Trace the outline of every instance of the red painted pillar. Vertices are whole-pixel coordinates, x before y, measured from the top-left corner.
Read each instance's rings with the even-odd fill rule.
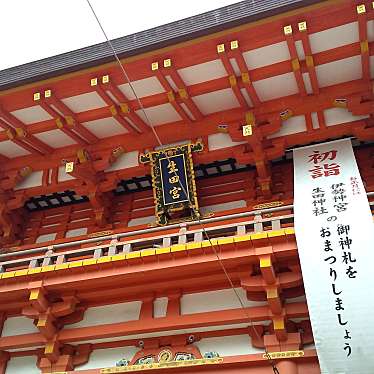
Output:
[[[6,368],[7,368],[7,364],[10,357],[9,358],[9,353],[7,352],[0,351],[0,374],[5,374]]]
[[[298,368],[297,364],[293,361],[289,360],[281,360],[283,361],[279,361],[276,365],[280,373],[291,374],[298,374]]]

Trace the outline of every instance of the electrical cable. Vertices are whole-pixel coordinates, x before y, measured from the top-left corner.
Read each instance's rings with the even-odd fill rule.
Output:
[[[242,300],[235,287],[231,278],[228,273],[226,268],[221,259],[215,246],[217,246],[220,251],[219,243],[215,244],[212,241],[201,220],[201,215],[199,210],[196,210],[192,203],[186,190],[180,180],[178,180],[181,189],[189,201],[190,207],[193,210],[194,216],[198,221],[203,231],[205,236],[209,242],[212,249],[224,273],[226,278],[247,318],[250,326],[254,331],[258,338],[261,339],[261,337],[256,329],[252,320]],[[164,147],[164,146],[154,127],[151,123],[143,105],[133,86],[125,69],[119,58],[117,53],[111,41],[108,37],[90,1],[91,0],[86,0],[110,48],[112,50],[113,56],[119,65],[127,83],[128,83],[131,90],[138,103],[139,107],[143,114],[147,124],[151,129],[160,147]],[[266,347],[265,348],[265,355],[275,374],[280,374],[280,373],[274,361],[271,357]],[[169,156],[165,153],[167,159],[170,162]],[[174,171],[175,176],[177,176],[176,171]]]

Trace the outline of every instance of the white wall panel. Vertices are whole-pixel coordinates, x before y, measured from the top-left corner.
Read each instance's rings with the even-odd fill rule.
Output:
[[[91,353],[89,360],[87,363],[76,368],[78,370],[84,370],[100,368],[113,367],[115,366],[116,362],[123,358],[131,360],[136,353],[140,349],[133,347],[124,347],[120,348],[115,348],[96,350]]]
[[[181,299],[181,314],[190,314],[204,312],[223,310],[233,309],[242,307],[232,289],[226,289],[222,290],[183,295]],[[256,302],[247,300],[245,289],[237,288],[236,290],[242,301],[245,306],[257,306],[266,305],[266,302]]]
[[[77,323],[70,325],[70,327],[84,327],[102,324],[106,324],[123,322],[127,321],[138,320],[141,306],[141,301],[131,302],[108,305],[97,307],[90,308],[86,310],[83,320]]]
[[[332,108],[324,111],[325,118],[327,127],[328,126],[332,126],[340,124],[359,120],[364,119],[369,117],[367,116],[362,115],[360,116],[355,116],[346,109],[342,108]]]
[[[47,242],[53,240],[55,240],[57,234],[55,233],[48,233],[50,234],[45,234],[38,236],[35,242],[36,243],[40,243]]]
[[[167,308],[168,302],[168,298],[166,297],[162,297],[160,298],[156,298],[154,301],[154,318],[165,317],[166,315]]]
[[[251,339],[249,335],[235,335],[229,336],[217,337],[202,339],[194,344],[198,347],[203,356],[205,352],[214,351],[219,352],[219,355],[223,357],[228,356],[242,355],[249,354],[262,353],[264,350],[253,347],[252,348]]]
[[[1,336],[3,337],[8,336],[18,335],[22,334],[38,332],[38,330],[33,323],[31,319],[21,316],[17,317],[11,317],[6,319],[3,328]]]
[[[246,143],[246,142],[233,142],[229,134],[225,133],[215,133],[217,134],[212,134],[208,136],[208,146],[210,151],[234,146]]]
[[[245,200],[236,200],[238,201],[234,201],[225,203],[217,204],[201,207],[200,211],[201,211],[202,214],[207,214],[211,212],[218,212],[227,210],[240,208],[245,207],[246,207],[246,203]]]
[[[289,119],[282,122],[281,127],[279,131],[273,134],[268,136],[268,138],[274,138],[282,136],[289,135],[306,131],[306,127],[305,116],[303,115],[299,115],[301,116],[297,116],[289,118]]]
[[[39,374],[42,372],[36,367],[37,360],[36,356],[26,356],[24,357],[15,357],[8,361],[7,367],[5,373],[6,374]]]
[[[66,238],[74,237],[83,235],[87,234],[87,230],[89,230],[85,227],[81,227],[83,228],[72,229],[67,231],[65,235]]]
[[[41,171],[35,171],[37,172],[33,172],[19,183],[18,183],[14,189],[16,190],[34,187],[43,185],[42,184],[42,180],[43,172]]]
[[[124,153],[109,167],[105,170],[106,172],[118,170],[126,168],[134,167],[139,165],[139,161],[138,160],[139,156],[139,152],[137,151],[131,151],[133,152],[128,152]]]
[[[75,179],[75,177],[74,177],[68,173],[65,172],[65,166],[60,166],[58,170],[58,182],[62,182],[63,181]]]
[[[155,222],[156,219],[155,216],[148,216],[146,217],[142,217],[129,220],[128,225],[128,227],[140,225],[143,225]]]

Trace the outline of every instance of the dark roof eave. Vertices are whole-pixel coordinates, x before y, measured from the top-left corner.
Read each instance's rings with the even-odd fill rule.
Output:
[[[241,2],[161,26],[112,40],[112,42],[117,53],[120,58],[128,57],[158,49],[247,23],[255,21],[312,4],[327,1],[325,0],[262,0],[254,3],[250,0]],[[0,71],[0,91],[64,74],[114,61],[114,57],[107,42],[102,43],[10,68]]]

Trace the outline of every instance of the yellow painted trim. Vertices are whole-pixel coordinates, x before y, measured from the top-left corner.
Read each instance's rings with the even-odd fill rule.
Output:
[[[105,256],[97,259],[97,263],[102,263],[111,262],[112,258],[111,256]]]
[[[314,60],[312,55],[307,55],[305,58],[307,67],[310,68],[314,66]]]
[[[260,268],[265,268],[270,267],[272,266],[272,262],[270,257],[264,257],[260,259]]]
[[[46,272],[53,271],[55,270],[55,266],[57,265],[47,265],[49,266],[45,266],[41,268],[41,272]]]
[[[283,229],[279,230],[276,230],[268,232],[267,234],[269,238],[272,237],[284,236],[285,234],[285,230]]]
[[[276,318],[278,319],[273,320],[274,329],[277,330],[283,330],[285,327],[284,320],[282,319]]]
[[[362,54],[367,53],[369,51],[369,47],[368,40],[364,40],[366,41],[361,41],[360,44],[360,49]]]
[[[116,261],[125,260],[126,258],[126,254],[120,254],[112,256],[112,261]]]
[[[134,251],[136,252],[131,252],[126,254],[126,259],[138,258],[142,256],[141,255],[139,251]]]
[[[29,300],[37,300],[39,296],[40,289],[33,289],[35,290],[31,290],[29,298]]]
[[[28,269],[28,274],[36,274],[41,272],[42,270],[42,268],[41,267],[38,267],[34,268]]]
[[[188,250],[187,249],[187,248],[186,244],[178,244],[171,246],[171,252],[175,252]]]
[[[293,71],[296,71],[300,69],[300,63],[298,59],[296,58],[291,61]]]
[[[265,232],[258,232],[260,233],[256,233],[249,235],[251,236],[251,240],[253,240],[264,239],[268,237],[267,233]]]
[[[145,249],[147,250],[142,250],[141,253],[141,257],[145,257],[154,255],[156,254],[156,250],[154,249]]]
[[[251,239],[251,235],[249,234],[247,235],[238,236],[234,237],[234,242],[237,243],[237,242],[250,241]]]
[[[20,276],[27,275],[28,271],[28,269],[23,269],[21,270],[17,270],[15,273],[16,278],[18,276]]]
[[[70,264],[68,263],[62,263],[64,264],[60,264],[55,266],[55,270],[59,270],[66,269],[68,268]]]
[[[68,267],[71,268],[78,267],[82,266],[83,261],[82,260],[80,261],[76,261],[69,263],[68,262]]]
[[[191,243],[187,243],[187,250],[197,249],[201,248],[201,242],[189,242]]]
[[[222,238],[218,239],[218,245],[230,244],[234,243],[234,237],[228,237],[226,238]]]
[[[286,228],[285,230],[285,234],[287,235],[291,235],[296,233],[295,232],[294,228]]]
[[[11,272],[6,272],[2,274],[2,279],[14,277],[15,275],[15,271],[9,271]]]
[[[97,259],[85,259],[82,264],[84,265],[82,266],[93,265],[97,263]]]
[[[48,343],[47,343],[45,347],[45,353],[52,353],[54,348],[54,343],[52,342]]]
[[[171,249],[170,247],[163,247],[165,248],[160,248],[156,249],[156,254],[158,255],[163,254],[170,253]]]
[[[275,287],[271,287],[266,290],[267,294],[267,298],[269,299],[273,299],[278,297],[279,296],[278,293],[278,289]]]

